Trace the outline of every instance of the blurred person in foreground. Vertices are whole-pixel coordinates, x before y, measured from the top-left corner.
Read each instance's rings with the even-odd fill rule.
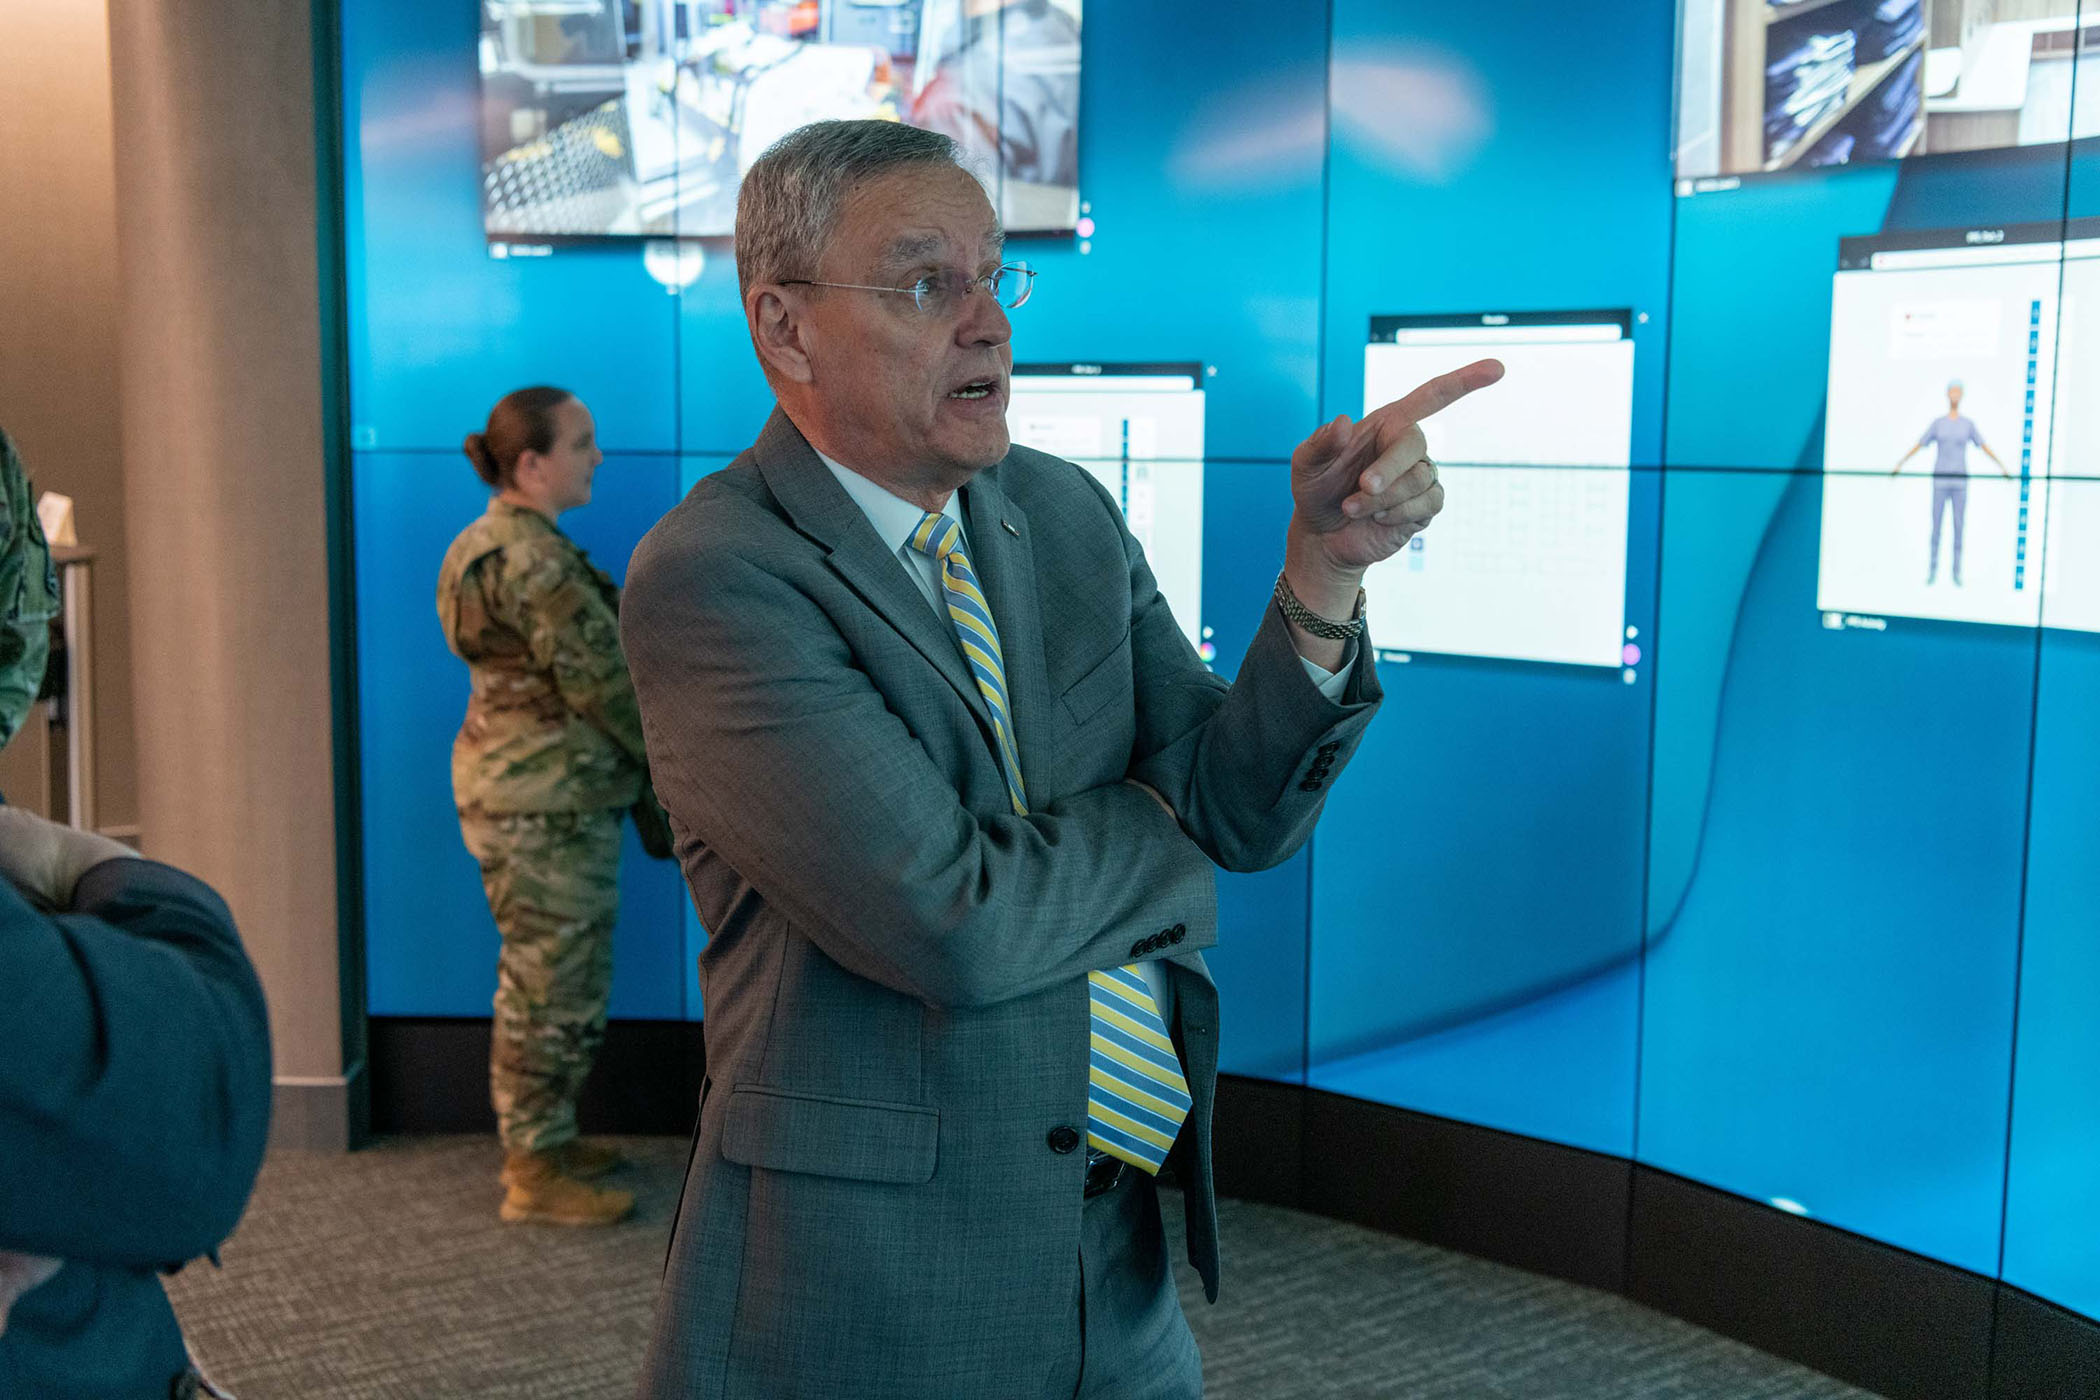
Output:
[[[589,503],[601,453],[588,407],[566,390],[541,386],[514,391],[496,404],[483,431],[468,435],[463,450],[491,494],[487,509],[453,541],[440,568],[436,608],[449,648],[468,664],[473,688],[452,753],[451,777],[463,838],[478,866],[501,941],[491,1045],[490,1090],[504,1149],[502,1220],[583,1226],[616,1224],[633,1210],[632,1192],[593,1184],[624,1161],[615,1148],[578,1138],[575,1102],[603,1040],[612,974],[623,813],[632,810],[645,850],[668,855],[668,835],[649,789],[640,719],[618,635],[619,589],[556,524],[561,514]]]
[[[50,620],[59,613],[60,599],[52,558],[34,507],[34,494],[12,439],[0,428],[0,747],[4,747],[19,729],[41,687],[49,654]]]
[[[1210,1157],[1219,998],[1199,950],[1217,941],[1214,868],[1267,869],[1300,848],[1380,700],[1359,581],[1436,516],[1444,496],[1417,420],[1501,375],[1492,361],[1445,376],[1357,423],[1338,418],[1298,446],[1288,473],[1296,511],[1277,523],[1283,571],[1230,685],[1198,659],[1112,498],[1082,467],[1009,442],[1010,323],[1033,274],[1008,260],[994,210],[949,137],[892,123],[828,121],[791,133],[756,162],[741,188],[735,247],[747,323],[778,408],[751,450],[695,487],[645,538],[632,560],[623,629],[658,783],[703,926],[707,1082],[643,1382],[644,1395],[879,1400],[1184,1400],[1202,1393],[1201,1361],[1171,1280],[1154,1174],[1171,1164],[1183,1188],[1189,1255],[1214,1300],[1219,1271]]]
[[[262,1158],[270,1112],[270,1051],[263,995],[224,903],[206,885],[106,839],[0,804],[0,1396],[50,1400],[162,1400],[220,1393],[194,1370],[158,1275],[215,1250],[240,1218]],[[42,679],[46,606],[56,607],[47,558],[12,447],[0,434],[0,736],[14,734]]]

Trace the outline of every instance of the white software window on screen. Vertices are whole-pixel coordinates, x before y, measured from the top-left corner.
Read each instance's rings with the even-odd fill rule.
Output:
[[[1164,373],[1118,373],[1113,366],[1067,365],[1045,367],[1036,373],[1017,365],[1012,380],[1007,422],[1012,441],[1075,462],[1097,478],[1119,502],[1177,622],[1193,644],[1201,646],[1204,396],[1200,366]]]
[[[2080,309],[2096,302],[2084,289],[2100,266],[2100,242],[2061,239],[2061,225],[2043,229],[1961,230],[1845,241],[1834,280],[1817,603],[1825,613],[1860,613],[2022,626],[2049,625],[2100,630],[2100,573],[2087,562],[2100,546],[2100,515],[2080,479],[2094,476],[2091,414],[2076,391],[2100,370],[2079,328]]]
[[[1404,395],[1420,383],[1469,361],[1490,356],[1504,362],[1508,374],[1492,392],[1469,396],[1423,425],[1447,491],[1443,514],[1403,552],[1369,571],[1364,585],[1379,649],[1614,667],[1623,661],[1634,358],[1627,312],[1594,315],[1379,318],[1366,351],[1366,412]]]

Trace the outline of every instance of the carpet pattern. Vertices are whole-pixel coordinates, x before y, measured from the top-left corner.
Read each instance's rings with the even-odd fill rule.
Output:
[[[344,1157],[282,1152],[267,1162],[246,1220],[224,1250],[222,1271],[200,1262],[168,1282],[195,1353],[240,1400],[622,1397],[633,1395],[686,1148],[683,1139],[620,1139],[635,1163],[613,1180],[638,1192],[637,1222],[606,1231],[503,1226],[496,1219],[498,1150],[492,1138],[394,1139]],[[1356,1400],[1359,1396],[1506,1400],[1872,1400],[1863,1392],[1615,1297],[1375,1232],[1274,1207],[1224,1201],[1220,1211],[1226,1261],[1221,1303],[1206,1307],[1193,1271],[1178,1265],[1184,1303],[1204,1355],[1208,1400]],[[1165,1211],[1179,1262],[1177,1202]]]

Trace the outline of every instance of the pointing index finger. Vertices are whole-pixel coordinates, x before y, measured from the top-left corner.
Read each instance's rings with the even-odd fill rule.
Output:
[[[1402,397],[1366,416],[1379,418],[1381,427],[1392,425],[1402,428],[1422,421],[1477,390],[1493,385],[1503,377],[1505,370],[1501,362],[1494,359],[1483,359],[1428,381]]]

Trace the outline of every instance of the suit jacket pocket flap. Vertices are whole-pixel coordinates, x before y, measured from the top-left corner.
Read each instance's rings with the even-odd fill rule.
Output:
[[[1062,691],[1062,701],[1074,723],[1084,724],[1111,701],[1131,691],[1131,661],[1127,638],[1078,679]]]
[[[734,1086],[726,1110],[721,1153],[730,1161],[767,1169],[884,1183],[917,1184],[931,1180],[937,1159],[939,1112],[934,1107],[813,1095],[754,1085]]]

